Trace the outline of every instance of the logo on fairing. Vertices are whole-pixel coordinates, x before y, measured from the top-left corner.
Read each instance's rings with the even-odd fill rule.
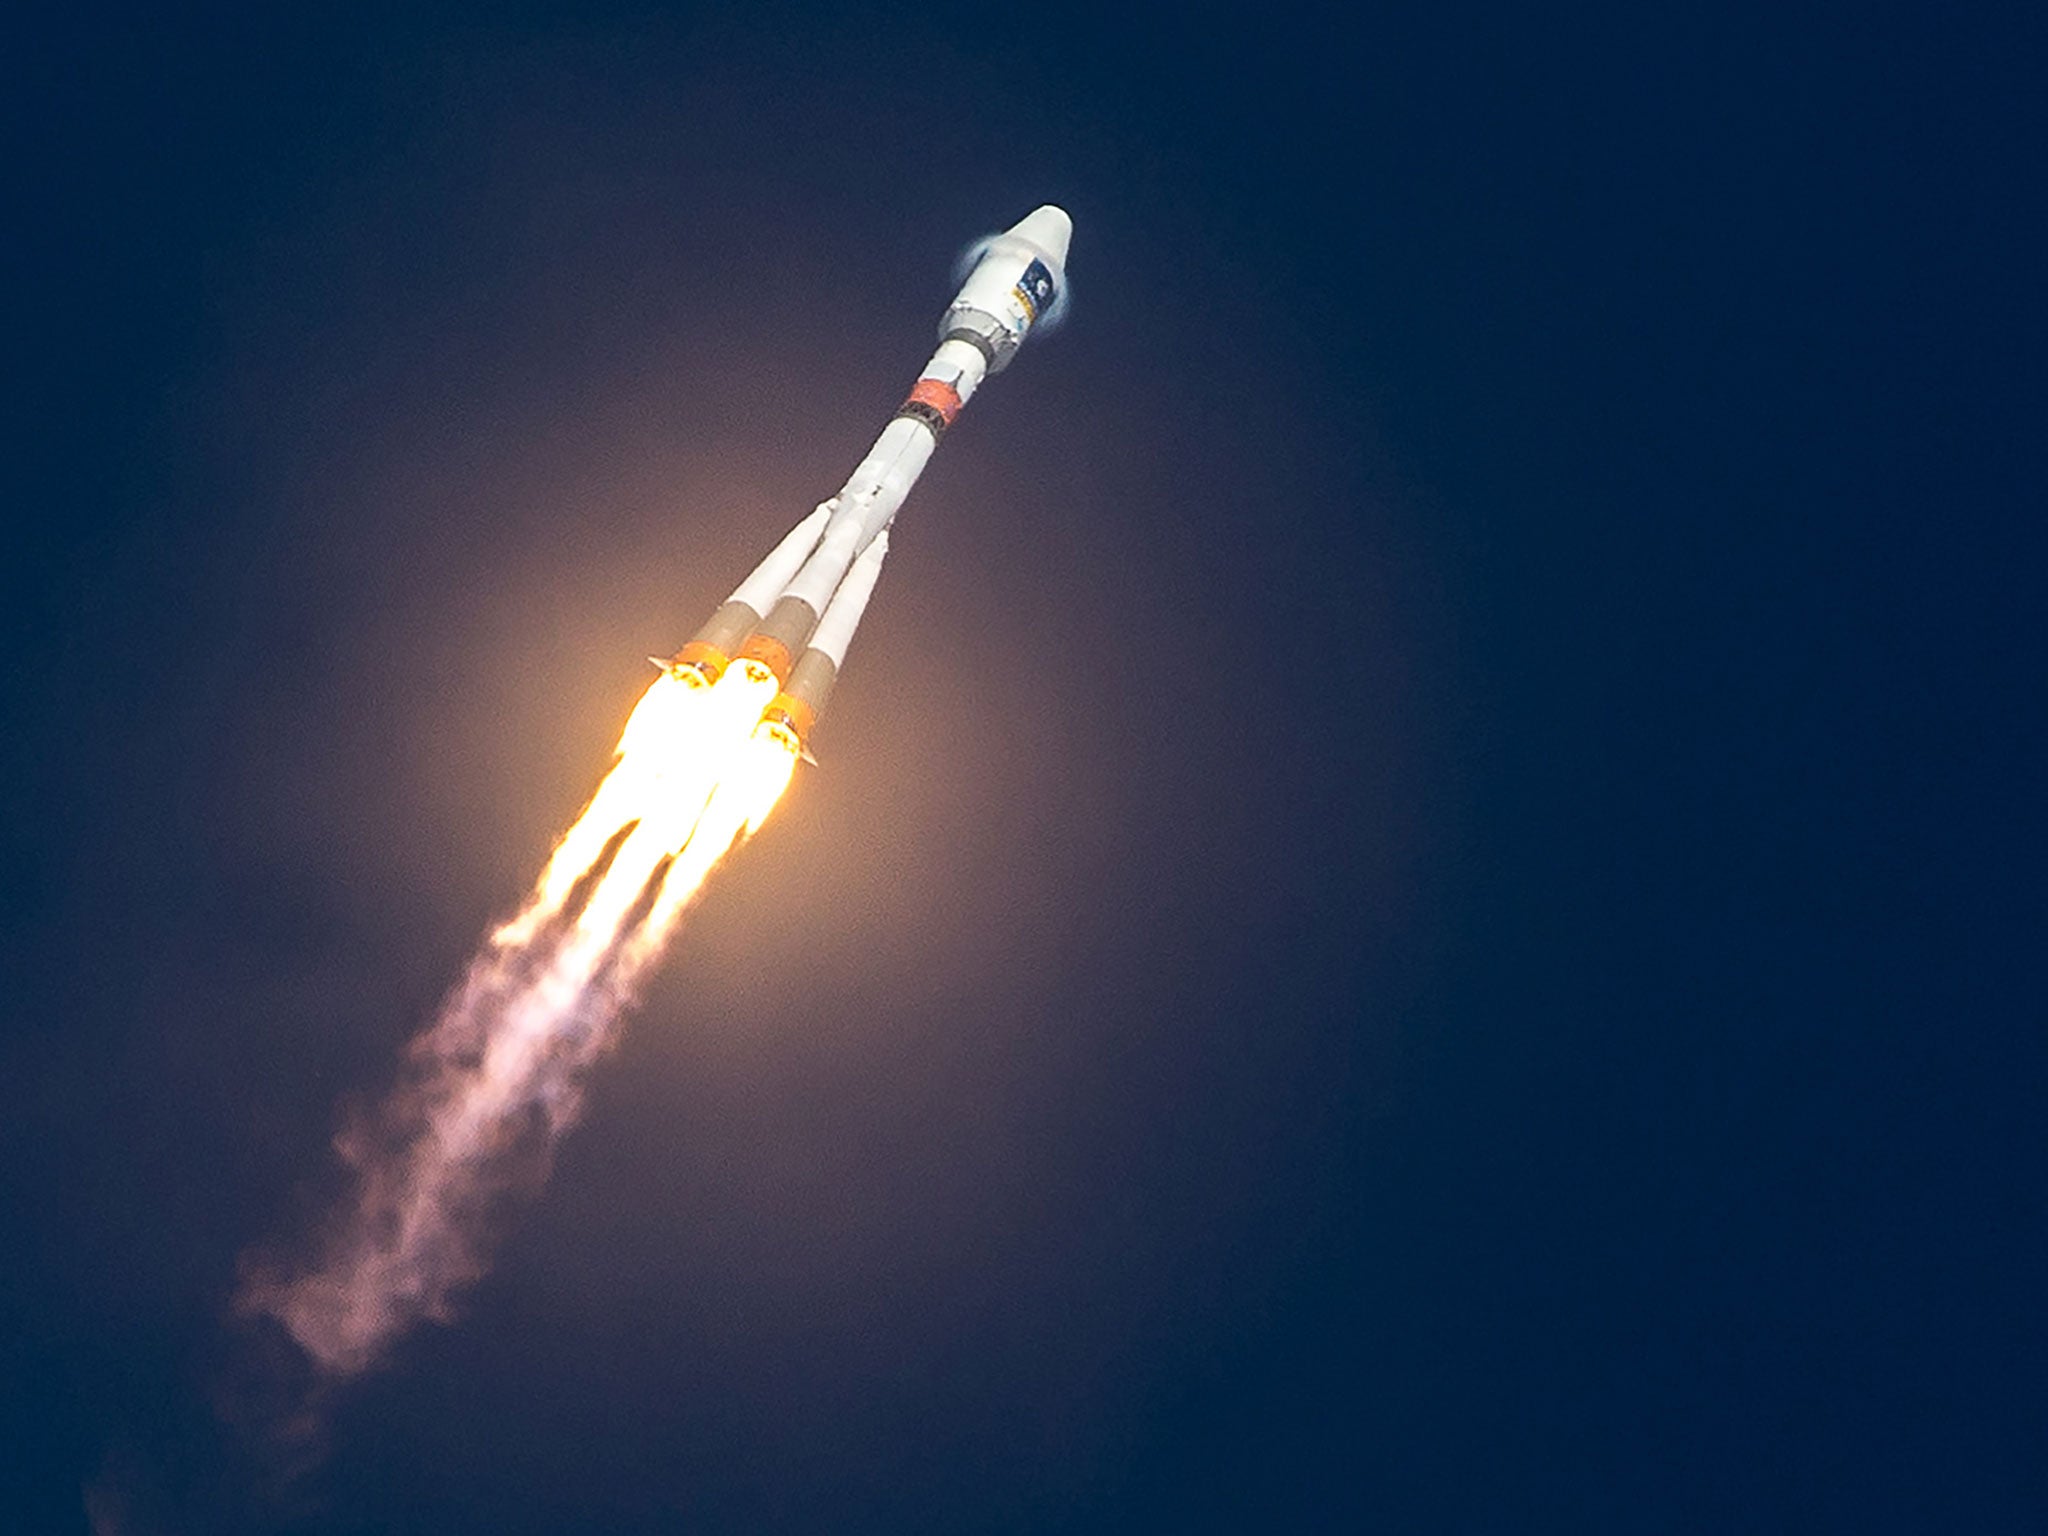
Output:
[[[1034,259],[1016,285],[1014,293],[1021,304],[1028,319],[1034,322],[1052,302],[1056,291],[1055,282],[1049,270],[1041,260]]]

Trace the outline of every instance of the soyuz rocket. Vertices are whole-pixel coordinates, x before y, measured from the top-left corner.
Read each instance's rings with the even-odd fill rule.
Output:
[[[888,528],[949,426],[985,379],[1007,367],[1030,332],[1063,304],[1072,220],[1061,208],[1046,204],[977,248],[973,267],[939,323],[940,342],[899,409],[843,487],[791,530],[675,656],[655,663],[688,686],[708,687],[735,665],[756,682],[775,681],[778,691],[756,727],[808,760],[808,742],[875,585],[888,547]]]

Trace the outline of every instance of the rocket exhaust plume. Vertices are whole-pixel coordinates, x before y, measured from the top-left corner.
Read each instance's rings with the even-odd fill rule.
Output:
[[[379,1108],[335,1141],[354,1183],[300,1265],[251,1260],[237,1303],[241,1312],[274,1317],[324,1375],[343,1378],[365,1370],[415,1321],[448,1319],[457,1294],[486,1270],[491,1222],[506,1195],[544,1179],[555,1143],[578,1117],[585,1069],[613,1043],[623,1013],[717,862],[764,823],[790,783],[881,572],[891,522],[944,432],[985,377],[1006,367],[1035,323],[1059,309],[1071,220],[1049,205],[988,242],[940,325],[941,342],[900,410],[841,491],[796,526],[663,669],[632,711],[611,768],[582,814],[557,843],[523,908],[489,935],[437,1017],[408,1047],[399,1082]]]
[[[789,782],[795,756],[772,742],[765,752],[753,729],[774,689],[735,671],[713,688],[692,689],[665,675],[650,686],[625,729],[616,763],[587,809],[561,841],[523,911],[491,935],[437,1018],[409,1047],[402,1080],[373,1117],[340,1137],[337,1147],[356,1175],[353,1198],[330,1225],[312,1267],[294,1275],[255,1274],[243,1290],[242,1306],[276,1316],[318,1366],[333,1374],[353,1374],[373,1362],[387,1343],[418,1318],[446,1318],[454,1293],[483,1273],[490,1217],[499,1196],[545,1174],[553,1142],[577,1117],[583,1070],[606,1048],[645,968],[659,955],[683,909],[726,850],[762,823]]]

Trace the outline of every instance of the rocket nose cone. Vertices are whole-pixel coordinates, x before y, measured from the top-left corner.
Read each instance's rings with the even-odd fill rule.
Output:
[[[1054,205],[1043,205],[1018,222],[1007,233],[1031,242],[1051,257],[1056,266],[1063,267],[1066,260],[1073,227],[1071,217],[1062,209]]]

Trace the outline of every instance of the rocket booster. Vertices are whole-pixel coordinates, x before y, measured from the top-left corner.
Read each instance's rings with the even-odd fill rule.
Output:
[[[679,652],[660,665],[685,683],[708,686],[736,662],[758,680],[774,679],[781,689],[761,726],[801,753],[877,580],[887,546],[886,531],[943,436],[982,382],[1007,366],[1033,328],[1062,306],[1072,221],[1062,209],[1046,204],[976,249],[973,268],[941,319],[938,345],[903,403],[841,490],[793,528]]]
[[[890,542],[887,529],[882,530],[854,562],[825,609],[808,644],[791,669],[779,692],[765,709],[757,729],[771,735],[794,754],[809,759],[808,742],[812,728],[823,711],[853,635],[871,596]]]

